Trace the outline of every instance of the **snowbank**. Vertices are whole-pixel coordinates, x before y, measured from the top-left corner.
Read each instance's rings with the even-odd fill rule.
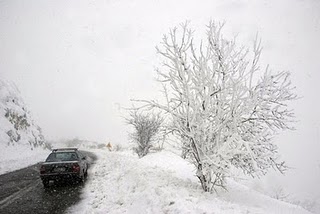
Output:
[[[45,160],[48,155],[49,155],[50,151],[42,148],[40,147],[31,149],[30,146],[7,146],[0,143],[0,151],[2,151],[2,153],[0,157],[0,174],[2,174],[23,168],[37,163]]]
[[[168,151],[164,151],[148,155],[142,159],[138,159],[135,155],[129,152],[110,152],[103,150],[91,150],[97,154],[98,159],[90,170],[88,180],[82,194],[82,201],[68,210],[68,213],[140,213],[213,213],[217,214],[222,213],[259,213],[264,214],[276,213],[307,214],[309,212],[297,206],[282,202],[261,194],[257,192],[230,180],[229,185],[230,188],[228,192],[221,192],[212,194],[203,192],[194,174],[193,167],[178,156]]]

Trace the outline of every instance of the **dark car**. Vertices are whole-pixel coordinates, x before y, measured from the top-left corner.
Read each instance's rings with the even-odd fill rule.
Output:
[[[83,183],[87,174],[88,164],[86,158],[86,156],[81,153],[77,148],[62,148],[60,149],[56,149],[52,150],[51,154],[47,157],[46,161],[41,164],[40,169],[40,176],[42,181],[45,188],[49,186],[50,180],[57,181],[69,181],[73,182],[75,181]]]

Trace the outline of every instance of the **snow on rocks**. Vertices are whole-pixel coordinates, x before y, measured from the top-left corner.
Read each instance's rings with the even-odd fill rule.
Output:
[[[130,152],[109,152],[105,150],[91,150],[97,154],[98,159],[90,170],[88,180],[82,194],[82,201],[68,210],[68,213],[81,213],[85,214],[94,213],[156,213],[213,213],[217,214],[234,213],[284,213],[297,214],[310,213],[299,207],[276,200],[256,192],[233,181],[229,181],[229,192],[209,193],[203,192],[197,179],[194,175],[194,171],[193,166],[178,156],[168,151],[150,154],[145,157],[140,159]]]
[[[28,110],[23,100],[17,87],[12,83],[0,79],[0,149],[1,153],[0,158],[0,174],[26,167],[40,161],[44,161],[50,150],[45,149],[45,142],[40,127],[33,121],[31,113]]]

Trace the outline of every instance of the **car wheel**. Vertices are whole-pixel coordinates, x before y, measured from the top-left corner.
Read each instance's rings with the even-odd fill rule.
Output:
[[[49,180],[42,180],[42,181],[44,188],[48,188],[49,186]]]
[[[85,182],[85,173],[81,173],[83,174],[79,177],[79,183],[82,184]]]

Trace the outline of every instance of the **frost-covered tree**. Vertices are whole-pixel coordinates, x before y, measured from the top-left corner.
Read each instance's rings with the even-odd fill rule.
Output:
[[[196,46],[193,31],[185,24],[171,30],[168,35],[164,35],[161,46],[156,48],[162,59],[162,67],[157,70],[159,81],[163,84],[166,103],[160,103],[154,100],[144,101],[150,109],[160,109],[166,113],[170,122],[167,129],[180,139],[184,153],[195,166],[197,170],[196,174],[200,181],[204,191],[211,191],[217,187],[226,188],[225,177],[231,176],[231,169],[235,167],[252,176],[263,176],[271,167],[284,173],[285,167],[284,162],[279,162],[276,145],[272,142],[272,138],[279,130],[290,129],[293,115],[292,111],[288,109],[287,102],[296,98],[289,77],[289,72],[271,72],[268,67],[263,71],[259,66],[259,60],[262,48],[258,39],[254,41],[252,51],[248,48],[237,46],[235,40],[228,40],[223,37],[222,32],[223,25],[211,21],[207,27],[206,39],[201,41],[200,45]]]
[[[160,131],[161,125],[163,121],[159,114],[150,113],[144,112],[139,112],[139,110],[135,109],[132,110],[130,110],[128,119],[127,117],[126,119],[126,123],[134,127],[133,132],[129,136],[131,139],[136,145],[134,149],[137,154],[141,157],[145,156],[149,153],[149,149],[152,147],[154,142],[158,140],[157,137]]]

